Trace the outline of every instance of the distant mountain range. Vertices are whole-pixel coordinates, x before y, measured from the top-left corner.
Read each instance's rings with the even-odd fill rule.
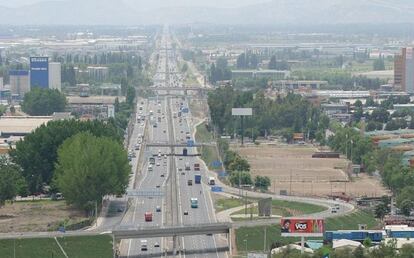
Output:
[[[165,7],[161,0],[155,0],[150,4],[144,4],[149,0],[62,0],[60,1],[45,1],[14,8],[0,6],[0,24],[25,25],[59,25],[63,24],[72,25],[82,24],[87,25],[126,25],[170,23],[174,24],[193,23],[230,24],[289,24],[298,25],[366,23],[374,24],[395,23],[414,23],[414,0],[395,0],[391,1],[383,0],[276,0],[232,8],[226,7],[207,7],[183,5],[190,1],[184,0],[177,1],[184,6]],[[244,0],[245,5],[253,2]]]

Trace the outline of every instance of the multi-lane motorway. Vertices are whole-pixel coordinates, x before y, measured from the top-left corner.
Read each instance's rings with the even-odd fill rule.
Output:
[[[133,170],[128,191],[130,195],[128,208],[119,228],[146,228],[170,225],[186,225],[208,223],[216,221],[209,189],[207,185],[207,175],[202,165],[199,171],[194,171],[194,164],[201,164],[195,148],[186,148],[188,156],[183,155],[184,147],[174,147],[174,143],[183,143],[192,138],[191,112],[186,110],[188,103],[184,97],[158,96],[145,100],[138,99],[136,121],[132,133],[129,148]],[[120,249],[121,256],[130,257],[165,257],[169,256],[198,257],[227,257],[227,253],[218,251],[228,245],[225,238],[220,236],[203,235],[199,236],[170,238],[132,239],[121,240]],[[172,40],[166,28],[157,43],[156,64],[156,72],[154,76],[154,89],[167,87],[176,88],[184,87],[177,62],[177,53],[173,50]],[[151,143],[160,143],[172,145],[169,147],[146,147]],[[190,201],[193,197],[198,201],[198,208],[192,208]],[[195,184],[195,174],[201,175],[201,184]],[[145,213],[152,215],[151,221],[146,221]],[[152,165],[149,158],[154,158]],[[188,185],[191,179],[192,184]]]

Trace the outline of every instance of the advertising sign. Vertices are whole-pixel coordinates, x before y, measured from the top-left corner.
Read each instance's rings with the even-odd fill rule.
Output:
[[[48,57],[30,57],[30,84],[33,89],[33,87],[44,88],[49,88],[49,64]]]
[[[235,116],[252,116],[252,108],[232,108],[232,115]]]
[[[324,219],[294,218],[281,218],[281,235],[288,237],[303,237],[301,236],[310,237],[322,237],[325,229],[324,223]]]

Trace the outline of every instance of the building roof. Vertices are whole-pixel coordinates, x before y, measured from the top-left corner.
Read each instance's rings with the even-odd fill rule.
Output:
[[[86,97],[72,96],[68,96],[67,99],[69,104],[74,105],[78,104],[79,105],[108,105],[113,104],[115,103],[115,99],[118,98],[120,102],[124,102],[125,101],[125,97],[110,96],[92,96]]]
[[[301,246],[294,244],[291,244],[277,248],[271,250],[271,254],[277,254],[281,253],[285,250],[289,249],[290,250],[301,250]],[[306,248],[305,246],[304,251],[306,253],[314,253],[314,251],[310,248]]]
[[[346,239],[341,239],[339,240],[333,240],[333,249],[342,248],[350,248],[354,247],[355,248],[363,245],[359,242]]]
[[[18,117],[8,117],[2,116],[4,117],[0,117],[0,134],[3,135],[24,135],[29,133],[36,129],[38,127],[52,120],[52,116],[48,117],[47,116],[41,117],[24,117],[26,116]]]

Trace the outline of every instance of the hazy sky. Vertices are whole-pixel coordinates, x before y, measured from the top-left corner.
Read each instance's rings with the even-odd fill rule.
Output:
[[[134,6],[138,6],[145,7],[142,9],[162,7],[179,6],[208,6],[213,7],[219,5],[223,7],[236,7],[265,2],[272,1],[270,0],[122,0],[126,3],[130,4]],[[19,7],[24,5],[47,1],[71,1],[69,0],[0,0],[0,5],[8,7]],[[120,0],[112,0],[116,2]]]

